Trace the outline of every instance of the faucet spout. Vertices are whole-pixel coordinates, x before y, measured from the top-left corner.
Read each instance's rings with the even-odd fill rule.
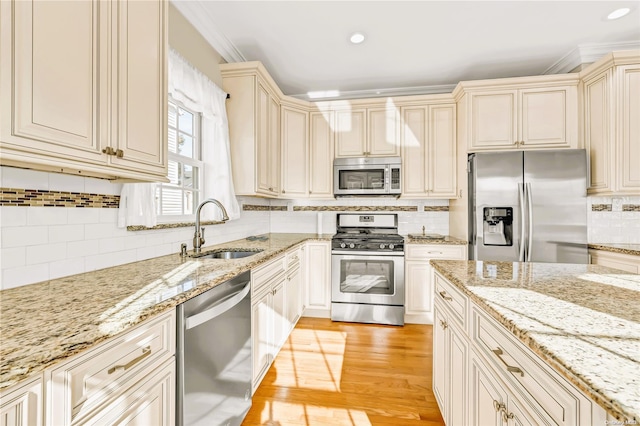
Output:
[[[212,203],[218,206],[222,213],[222,222],[228,221],[229,219],[227,212],[224,206],[217,200],[210,198],[212,199],[207,199],[200,203],[196,210],[195,227],[194,240],[193,238],[194,252],[196,253],[200,253],[202,245],[205,243],[204,234],[204,226],[202,229],[200,226],[201,221],[200,216],[202,208],[205,204]]]

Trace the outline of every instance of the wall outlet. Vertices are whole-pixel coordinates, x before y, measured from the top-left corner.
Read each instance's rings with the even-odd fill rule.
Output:
[[[621,198],[612,198],[612,211],[614,212],[618,212],[622,211],[623,199]]]

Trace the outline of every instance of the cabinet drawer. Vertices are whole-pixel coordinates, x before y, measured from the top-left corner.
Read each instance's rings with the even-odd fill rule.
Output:
[[[547,420],[549,424],[568,425],[578,425],[580,421],[580,399],[560,376],[546,369],[536,360],[537,356],[531,351],[516,341],[514,337],[508,335],[506,331],[474,306],[472,312],[473,319],[472,338],[479,350],[501,374],[502,379],[511,384],[517,394],[521,395],[538,415]]]
[[[299,264],[302,257],[302,251],[300,247],[298,247],[294,249],[287,252],[285,256],[285,262],[287,270],[292,269],[290,268],[294,267]]]
[[[281,256],[257,268],[252,271],[252,296],[259,292],[262,287],[270,282],[275,277],[285,271],[285,256]]]
[[[459,327],[463,330],[467,330],[468,298],[436,273],[435,276],[435,297],[439,302],[439,304],[445,306],[450,312],[452,320],[456,322]]]
[[[151,369],[156,363],[175,355],[175,310],[143,323],[130,331],[105,343],[50,371],[50,395],[47,399],[47,419],[55,419],[56,424],[68,424],[75,423],[89,415],[101,406],[110,402],[112,397],[118,394],[123,383],[135,375]]]
[[[423,261],[427,259],[439,259],[460,260],[464,260],[467,258],[466,253],[466,246],[462,245],[422,245],[410,244],[406,246],[405,255],[407,260],[414,260]]]

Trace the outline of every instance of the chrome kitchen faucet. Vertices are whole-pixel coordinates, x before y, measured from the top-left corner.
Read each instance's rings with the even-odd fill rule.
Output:
[[[205,243],[204,235],[205,231],[204,227],[200,228],[200,216],[201,210],[204,205],[208,203],[213,203],[217,205],[220,209],[223,215],[222,222],[226,222],[229,218],[227,212],[225,208],[218,200],[214,199],[207,199],[202,202],[197,208],[196,213],[194,238],[193,239],[194,253],[200,253],[202,245]]]

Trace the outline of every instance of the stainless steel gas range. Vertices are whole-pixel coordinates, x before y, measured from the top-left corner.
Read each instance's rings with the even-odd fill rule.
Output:
[[[337,232],[332,239],[332,272],[331,287],[332,301],[331,318],[335,321],[357,322],[396,325],[404,325],[404,302],[405,298],[404,279],[404,238],[398,234],[397,214],[337,214]]]

